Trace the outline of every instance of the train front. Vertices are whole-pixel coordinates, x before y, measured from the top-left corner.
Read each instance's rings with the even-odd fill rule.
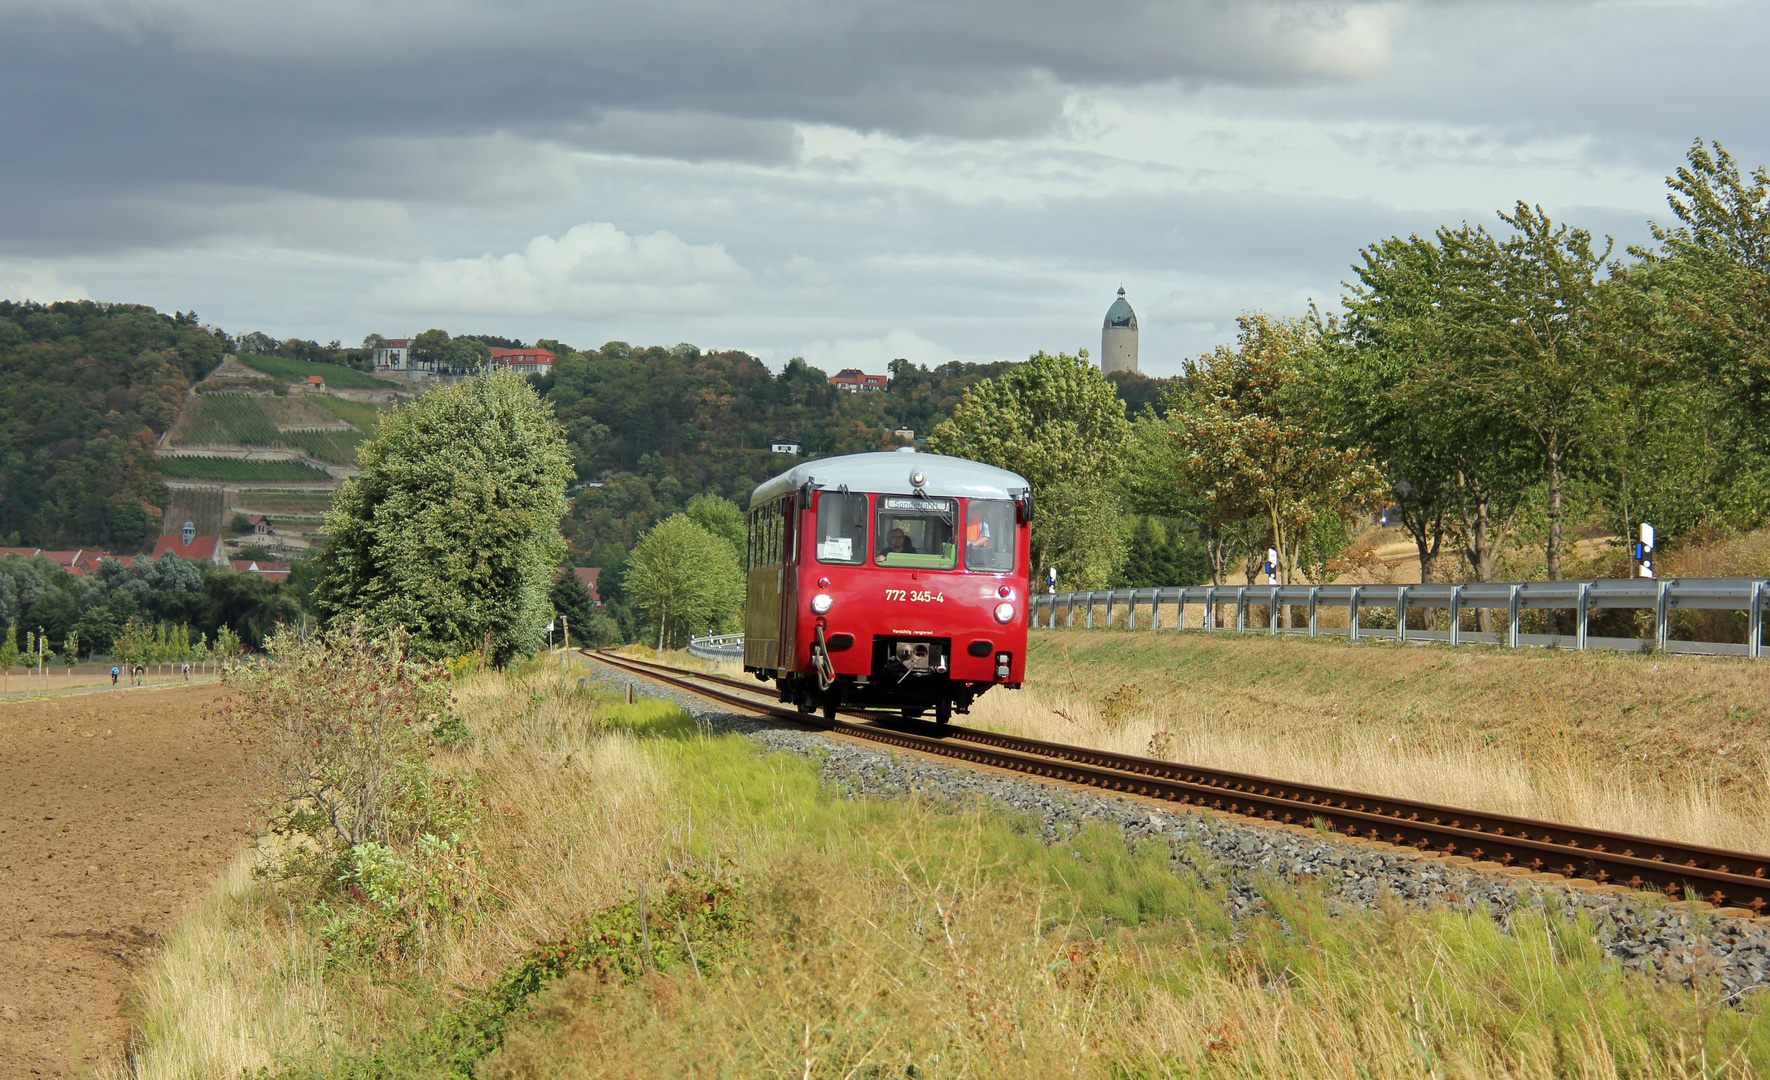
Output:
[[[1029,484],[1017,474],[961,459],[925,454],[869,454],[834,460],[816,472],[818,487],[804,503],[804,558],[799,568],[794,638],[810,672],[804,689],[828,710],[837,704],[897,710],[909,717],[932,711],[942,723],[996,684],[1017,688],[1024,676],[1031,502]]]

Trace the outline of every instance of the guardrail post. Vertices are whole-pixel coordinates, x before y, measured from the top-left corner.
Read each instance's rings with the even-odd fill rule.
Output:
[[[1215,629],[1216,615],[1216,604],[1215,600],[1216,586],[1207,587],[1202,627],[1205,631],[1211,631]]]
[[[1360,610],[1359,606],[1361,587],[1356,585],[1352,587],[1349,604],[1349,636],[1351,641],[1355,643],[1361,641]]]
[[[1237,594],[1236,605],[1237,613],[1236,628],[1237,632],[1245,632],[1247,628],[1246,623],[1247,601],[1247,587],[1243,586],[1236,589]]]
[[[1127,607],[1128,616],[1127,629],[1132,630],[1136,630],[1137,589],[1131,589],[1128,594]]]
[[[1580,582],[1577,599],[1578,609],[1576,625],[1576,651],[1584,651],[1587,647],[1589,607],[1589,596],[1591,584],[1587,582]]]
[[[1755,659],[1762,655],[1764,581],[1753,581],[1750,609],[1748,617],[1748,656]]]
[[[1401,586],[1398,591],[1396,606],[1397,610],[1397,640],[1402,643],[1407,642],[1407,626],[1408,598],[1412,586]]]
[[[1274,587],[1270,590],[1269,611],[1269,635],[1277,635],[1279,631],[1279,587]]]
[[[1074,620],[1076,600],[1075,594],[1073,591],[1067,594],[1066,613],[1066,628],[1074,628]]]
[[[1319,586],[1312,585],[1309,592],[1308,611],[1309,635],[1313,637],[1317,636],[1317,611]]]
[[[1109,589],[1106,594],[1105,628],[1109,629],[1113,628],[1115,600],[1116,595],[1114,591]]]
[[[1460,598],[1463,586],[1459,584],[1453,585],[1450,602],[1449,642],[1453,646],[1461,645],[1460,630],[1460,615],[1461,611]]]
[[[1084,628],[1093,629],[1093,621],[1095,601],[1095,592],[1090,590],[1087,595],[1087,602]]]
[[[1664,652],[1669,644],[1669,626],[1670,588],[1674,579],[1661,579],[1658,584],[1655,608],[1655,632],[1656,650]]]
[[[1159,610],[1161,599],[1161,588],[1157,587],[1152,593],[1151,610],[1151,627],[1152,631],[1159,631]]]
[[[1508,602],[1508,647],[1515,648],[1519,647],[1520,627],[1520,612],[1521,586],[1513,583],[1510,587]]]

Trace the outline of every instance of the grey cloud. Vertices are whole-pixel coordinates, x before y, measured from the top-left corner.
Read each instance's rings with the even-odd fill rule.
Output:
[[[507,2],[289,4],[278,0],[67,0],[56,5],[0,0],[0,146],[0,248],[152,242],[166,223],[140,219],[114,200],[120,192],[167,201],[192,184],[285,190],[338,198],[410,198],[503,206],[569,192],[574,182],[558,165],[510,158],[485,168],[490,141],[503,138],[691,160],[790,161],[797,151],[795,123],[830,123],[911,135],[1002,136],[1046,130],[1055,122],[1067,87],[1210,79],[1262,84],[1345,79],[1383,62],[1389,8],[1289,0],[1228,4],[1210,0],[1114,0],[1089,6],[1066,2],[852,0],[815,6],[782,0],[736,5],[687,0],[651,4]]]
[[[589,150],[691,161],[724,160],[770,165],[786,164],[798,159],[803,141],[795,125],[784,121],[734,119],[706,113],[652,113],[614,109],[594,123],[562,126],[557,132],[569,143]]]

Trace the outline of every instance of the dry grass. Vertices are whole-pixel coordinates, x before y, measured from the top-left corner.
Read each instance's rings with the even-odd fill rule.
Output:
[[[1743,1011],[1718,1007],[1719,993],[1628,981],[1592,944],[1590,928],[1552,918],[1517,918],[1506,933],[1484,916],[1402,909],[1349,917],[1304,888],[1261,883],[1276,918],[1227,919],[1223,882],[1173,871],[1166,844],[1129,850],[1118,833],[1094,826],[1049,847],[1025,824],[976,806],[830,799],[805,758],[760,755],[748,738],[710,735],[661,702],[616,706],[555,667],[469,678],[457,693],[473,737],[437,767],[475,775],[488,804],[476,867],[491,894],[478,921],[431,946],[421,968],[327,964],[312,919],[237,864],[207,902],[189,915],[141,983],[142,1046],[135,1068],[113,1076],[237,1078],[262,1068],[293,1078],[462,1076],[426,1039],[519,957],[588,916],[631,901],[643,881],[661,890],[687,866],[738,881],[747,930],[734,954],[601,981],[572,975],[519,1015],[502,1051],[477,1063],[478,1077],[766,1076],[1087,1077],[1360,1075],[1374,1077],[1754,1076],[1770,1061],[1769,1032],[1750,998]],[[1159,693],[1120,691],[1108,708],[1129,733]]]
[[[334,1001],[324,978],[324,961],[313,941],[286,918],[279,918],[273,894],[251,874],[257,853],[248,851],[234,860],[199,904],[185,914],[133,988],[130,1005],[138,1028],[130,1067],[118,1062],[102,1074],[112,1080],[187,1080],[191,1078],[235,1078],[310,1052],[323,1045],[333,1025],[327,1019]]]
[[[1770,669],[1730,659],[1519,653],[1224,636],[1060,631],[1034,631],[1026,691],[988,694],[973,707],[971,723],[1021,734],[1289,779],[1745,850],[1770,852]]]

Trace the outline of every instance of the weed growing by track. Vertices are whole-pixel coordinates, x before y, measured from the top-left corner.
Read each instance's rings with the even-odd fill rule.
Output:
[[[180,929],[143,983],[137,1077],[271,1075],[295,1078],[732,1076],[1368,1076],[1373,1077],[1754,1076],[1770,1067],[1770,1019],[1755,1000],[1722,1007],[1719,994],[1626,979],[1578,923],[1534,915],[1502,928],[1482,916],[1401,908],[1342,912],[1313,889],[1265,881],[1263,914],[1229,919],[1224,882],[1170,870],[1172,851],[1158,840],[1131,849],[1117,833],[1093,826],[1048,847],[1033,822],[976,805],[841,799],[820,785],[814,761],[761,753],[748,737],[712,732],[672,706],[646,699],[632,706],[548,663],[460,679],[453,706],[469,735],[425,760],[436,775],[471,778],[483,803],[472,838],[485,891],[479,917],[442,928],[410,949],[337,957],[324,948],[323,920],[292,901],[287,882],[236,873]]]

